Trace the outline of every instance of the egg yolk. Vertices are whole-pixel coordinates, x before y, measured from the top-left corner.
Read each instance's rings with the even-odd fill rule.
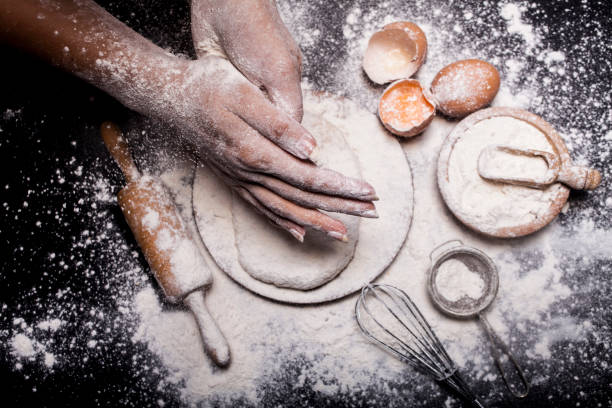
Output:
[[[430,117],[434,110],[433,105],[427,101],[420,86],[417,83],[403,82],[396,85],[385,93],[381,99],[379,109],[379,113],[382,121],[399,130],[409,129],[417,126]]]

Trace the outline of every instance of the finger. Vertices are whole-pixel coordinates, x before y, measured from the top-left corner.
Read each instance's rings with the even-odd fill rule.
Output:
[[[374,188],[365,181],[345,176],[333,170],[317,167],[313,163],[301,160],[284,151],[259,133],[240,118],[236,116],[236,120],[232,124],[232,135],[235,139],[232,148],[243,169],[255,172],[263,173],[277,177],[299,189],[334,196],[365,201],[378,200]]]
[[[252,127],[258,131],[264,136],[286,151],[301,159],[308,159],[316,146],[316,141],[312,135],[295,120],[282,110],[273,105],[256,87],[249,85],[241,88],[241,96],[231,111]],[[301,101],[301,90],[299,97]]]
[[[260,79],[267,92],[270,99],[275,105],[289,114],[292,118],[301,123],[303,116],[303,102],[301,84],[302,60],[302,54],[298,46],[280,17],[277,9],[272,4],[273,8],[271,14],[276,24],[278,31],[286,46],[286,50],[293,59],[294,63],[294,70],[288,75],[276,75],[264,77]]]
[[[370,218],[379,218],[373,203],[368,201],[363,201],[332,196],[300,190],[278,179],[258,173],[253,173],[240,171],[239,175],[244,179],[262,185],[286,199],[304,207],[342,213]]]
[[[244,186],[257,200],[271,211],[280,216],[290,220],[300,225],[306,226],[326,233],[331,237],[344,242],[348,242],[347,230],[343,223],[318,211],[299,206],[277,195],[264,187],[252,184],[244,184]]]
[[[272,103],[277,107],[288,114],[292,118],[300,124],[303,117],[303,99],[301,85],[301,80],[300,75],[285,77],[279,75],[272,78],[262,78],[261,80]]]
[[[300,242],[304,240],[305,231],[303,227],[291,221],[281,217],[269,210],[255,198],[251,194],[248,190],[240,186],[234,186],[233,189],[237,194],[250,204],[258,211],[269,219],[274,224],[290,233],[294,238]]]
[[[238,182],[232,179],[222,170],[213,163],[209,163],[209,168],[234,191],[241,197],[255,208],[259,212],[268,218],[272,223],[288,232],[296,239],[300,242],[303,242],[305,233],[304,228],[287,219],[281,217],[269,210],[252,196],[251,193]]]
[[[284,50],[288,53],[289,57],[286,61],[291,62],[288,70],[288,75],[272,75],[262,76],[261,81],[265,87],[272,102],[278,107],[286,112],[294,119],[298,122],[301,122],[303,115],[303,103],[301,85],[302,59],[302,54],[297,44],[282,20],[275,4],[271,1],[268,5],[269,14],[276,28],[275,32],[284,42],[285,46]]]
[[[326,233],[333,238],[344,242],[348,242],[347,230],[343,223],[318,211],[301,207],[277,195],[264,187],[231,179],[224,171],[212,164],[211,167],[216,174],[229,185],[244,199],[251,204],[259,211],[277,225],[291,233],[297,239],[302,241],[305,234],[303,229],[296,228],[296,226],[307,226]]]
[[[370,184],[362,180],[345,176],[338,172],[327,168],[318,167],[312,163],[300,161],[292,157],[286,157],[282,156],[278,160],[270,162],[270,165],[266,173],[273,175],[300,189],[322,194],[341,197],[363,201],[373,201],[378,200],[375,190]]]

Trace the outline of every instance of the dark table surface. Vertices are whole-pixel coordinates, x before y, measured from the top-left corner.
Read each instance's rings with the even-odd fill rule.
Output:
[[[161,399],[169,406],[181,405],[176,389],[155,389],[161,373],[142,375],[139,366],[148,364],[147,359],[134,361],[136,355],[155,359],[143,345],[130,342],[131,332],[121,328],[129,325],[113,301],[119,292],[130,290],[116,287],[113,274],[128,262],[144,270],[147,264],[138,253],[118,207],[104,197],[105,191],[96,179],[107,180],[114,195],[123,181],[99,141],[98,127],[103,120],[127,121],[136,116],[110,97],[70,75],[50,67],[18,51],[2,47],[2,89],[0,96],[0,190],[2,194],[0,214],[0,334],[1,406],[151,406]],[[584,144],[570,144],[572,152],[602,171],[605,179],[597,194],[572,193],[572,211],[589,211],[597,228],[611,229],[611,207],[605,205],[606,197],[611,196],[609,178],[612,174],[609,156],[600,154],[601,145],[610,151],[612,71],[612,4],[608,1],[569,1],[528,4],[523,16],[537,27],[549,28],[541,33],[548,47],[565,51],[567,72],[556,78],[545,98],[530,102],[530,110],[542,115],[562,131],[578,128],[591,136]],[[570,283],[596,282],[580,301],[557,305],[571,315],[589,319],[605,339],[589,338],[587,346],[576,349],[570,342],[555,349],[555,358],[564,360],[557,385],[548,389],[536,388],[524,402],[499,401],[498,406],[612,406],[612,376],[610,350],[612,311],[611,282],[612,262],[609,252],[586,259],[567,258]],[[137,31],[173,52],[192,55],[187,2],[141,1],[102,2],[108,10]],[[61,337],[55,338],[53,347],[73,356],[50,370],[27,361],[17,370],[9,343],[17,315],[27,321],[53,314],[60,309],[66,323]],[[298,393],[281,383],[262,385],[262,403],[268,406],[371,406],[369,394],[324,396],[306,386]],[[439,3],[459,14],[498,6],[493,2],[406,2],[391,2],[396,15],[423,16],[447,29],[432,12]],[[333,45],[343,52],[342,23],[353,2],[317,2],[325,47]],[[318,54],[311,46],[306,52],[305,74],[314,87],[342,93],[332,82],[335,67],[328,54]],[[487,21],[470,25],[456,38],[459,46],[474,37],[491,49],[498,48],[500,58],[507,57],[506,50],[516,50],[516,44],[500,43],[488,36],[491,27],[504,22]],[[87,333],[99,314],[104,315],[101,327],[113,330],[103,347],[87,348]],[[389,397],[376,399],[378,403],[441,406],[445,398],[405,401]],[[380,6],[377,2],[359,1],[363,10]],[[113,242],[114,235],[129,243],[127,249]],[[535,72],[541,61],[530,57]],[[555,81],[567,81],[565,89]],[[84,231],[93,239],[83,240]]]

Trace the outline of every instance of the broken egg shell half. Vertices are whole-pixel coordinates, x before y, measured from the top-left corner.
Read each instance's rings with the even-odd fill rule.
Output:
[[[427,44],[424,33],[415,24],[406,22],[392,23],[392,24],[373,34],[368,43],[364,56],[362,65],[365,72],[372,81],[378,84],[384,84],[398,79],[409,78],[419,69],[425,59]]]
[[[406,21],[401,21],[388,24],[382,28],[383,30],[396,29],[400,29],[404,30],[415,43],[416,47],[416,58],[415,63],[417,66],[415,71],[412,75],[417,71],[425,61],[427,53],[427,49],[428,45],[425,33],[417,24]]]
[[[496,68],[488,62],[477,59],[466,59],[449,64],[438,72],[431,84],[430,89],[439,111],[450,117],[464,117],[490,104],[495,97],[500,87],[500,76]]]
[[[435,105],[427,90],[423,88],[419,81],[412,79],[404,79],[394,82],[385,89],[380,99],[378,107],[378,114],[379,118],[387,130],[396,135],[404,137],[410,137],[415,136],[423,132],[433,119],[435,115]]]

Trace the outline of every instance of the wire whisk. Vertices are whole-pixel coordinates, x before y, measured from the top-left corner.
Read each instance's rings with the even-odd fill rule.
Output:
[[[381,284],[369,284],[363,288],[355,306],[355,316],[360,329],[369,339],[401,360],[406,362],[421,372],[431,375],[439,382],[443,382],[455,390],[475,407],[485,408],[482,404],[470,390],[464,380],[460,377],[456,366],[435,334],[432,329],[415,304],[405,292],[393,286]]]

